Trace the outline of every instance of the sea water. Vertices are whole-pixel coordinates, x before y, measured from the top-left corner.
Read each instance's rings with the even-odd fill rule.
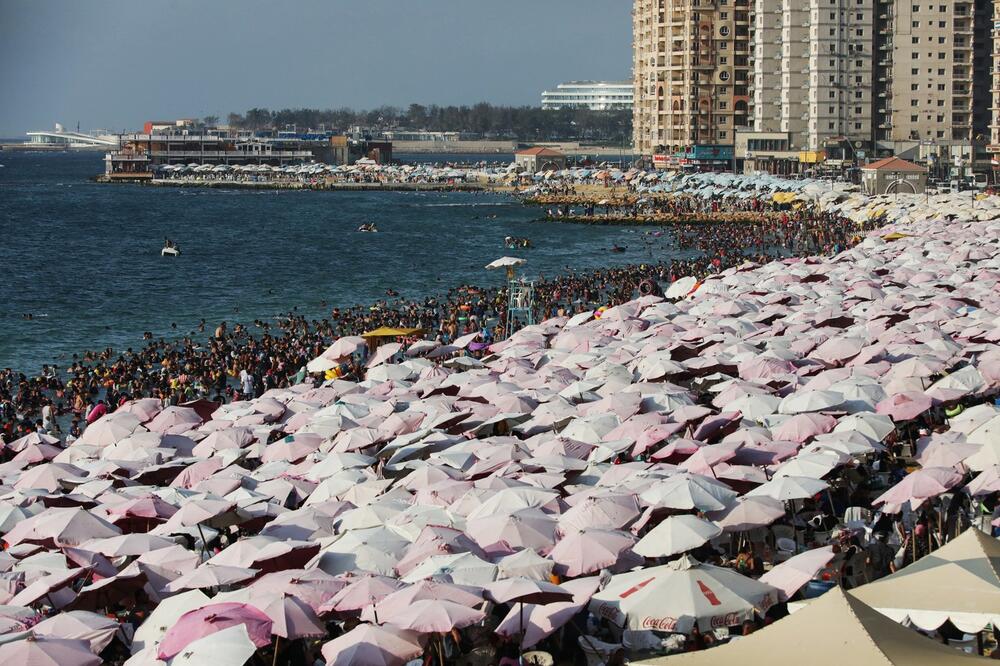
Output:
[[[332,307],[367,303],[383,297],[388,287],[411,299],[441,293],[461,284],[496,285],[504,279],[501,271],[484,271],[484,265],[505,254],[526,257],[525,275],[533,276],[648,261],[673,255],[670,233],[654,240],[636,231],[612,226],[570,225],[537,222],[544,210],[523,206],[508,196],[485,193],[254,191],[97,184],[89,179],[103,170],[103,155],[89,153],[4,153],[0,173],[0,366],[36,373],[44,362],[66,366],[72,355],[87,350],[140,348],[143,332],[176,337],[191,331],[203,317],[210,331],[218,323],[271,318],[294,309],[311,318],[327,315]],[[502,242],[506,235],[531,238],[532,249],[507,250]],[[171,238],[181,249],[180,257],[161,257],[164,238]],[[375,221],[380,233],[357,233],[358,225]],[[614,243],[628,248],[625,253],[608,253]]]

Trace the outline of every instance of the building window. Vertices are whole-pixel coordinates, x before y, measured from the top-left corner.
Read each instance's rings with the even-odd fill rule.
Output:
[[[911,70],[911,74],[912,76],[916,76],[919,74],[919,70],[916,68],[912,68]]]
[[[919,105],[919,100],[915,98],[913,99],[911,99],[910,102],[911,107],[915,107]]]
[[[860,37],[864,36],[864,29],[862,28],[857,28],[856,31],[856,35]]]
[[[911,84],[911,91],[916,91],[919,89],[919,85],[917,84]]]
[[[855,130],[861,130],[862,128],[862,124],[860,123],[855,123],[854,126]]]
[[[920,37],[914,36],[912,37],[911,38],[911,44],[918,44],[919,42],[919,38]]]
[[[911,23],[911,27],[914,28],[918,28],[919,26],[919,21],[912,21]]]

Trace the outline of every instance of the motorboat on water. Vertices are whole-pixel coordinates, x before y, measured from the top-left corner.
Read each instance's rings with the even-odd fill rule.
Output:
[[[377,227],[376,227],[375,223],[366,223],[359,226],[357,230],[359,232],[364,232],[377,233],[378,231]]]
[[[173,247],[164,247],[161,251],[161,256],[179,256],[180,252],[179,248]]]
[[[622,253],[626,251],[627,247],[625,246],[619,246],[616,244],[614,245],[613,245],[610,251],[616,253]]]

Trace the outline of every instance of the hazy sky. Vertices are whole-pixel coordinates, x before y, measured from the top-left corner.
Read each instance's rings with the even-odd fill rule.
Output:
[[[257,106],[273,108],[402,105],[410,103],[467,104],[482,101],[506,104],[538,104],[541,90],[570,79],[627,79],[630,75],[630,1],[619,0],[0,0],[0,136],[11,137],[60,122],[68,127],[121,129],[139,127],[145,120],[225,114]]]

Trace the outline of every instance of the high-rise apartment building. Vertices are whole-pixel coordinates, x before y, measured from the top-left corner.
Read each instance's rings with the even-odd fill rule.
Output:
[[[868,148],[872,137],[872,0],[754,0],[754,133],[785,133],[788,152],[819,152],[833,140],[838,144],[850,141],[850,149]]]
[[[879,121],[876,138],[887,147],[915,141],[944,144],[955,142],[966,143],[984,140],[988,124],[989,56],[993,49],[989,34],[990,4],[989,0],[878,0],[877,75],[880,84],[876,111]]]
[[[634,0],[633,15],[634,65],[634,144],[636,153],[643,155],[680,155],[695,161],[717,161],[731,158],[736,129],[749,126],[751,106],[750,79],[750,0]]]
[[[993,154],[992,169],[996,176],[1000,170],[1000,27],[1000,2],[995,2],[993,6],[994,10],[991,37],[993,41],[992,62],[992,67],[990,79],[991,87],[990,123],[989,125],[990,137],[988,149],[989,153]],[[1000,179],[994,178],[992,182],[1000,182]]]

